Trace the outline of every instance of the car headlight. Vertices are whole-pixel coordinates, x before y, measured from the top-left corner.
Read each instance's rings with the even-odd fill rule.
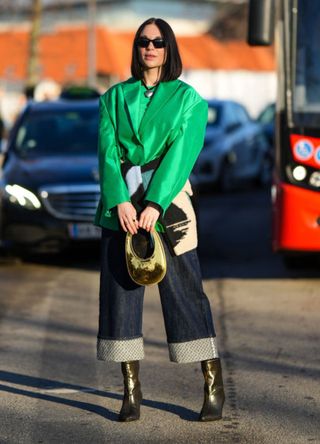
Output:
[[[35,210],[41,208],[41,203],[35,194],[28,190],[16,184],[12,185],[5,185],[5,191],[7,195],[10,202],[14,204],[17,204],[23,207],[31,210]]]

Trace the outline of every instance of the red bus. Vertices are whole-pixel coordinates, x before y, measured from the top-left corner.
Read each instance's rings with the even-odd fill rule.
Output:
[[[275,135],[275,157],[274,180],[272,190],[273,212],[273,249],[279,251],[290,257],[290,253],[299,253],[320,252],[320,8],[318,2],[314,0],[250,0],[248,43],[252,45],[270,45],[274,34],[277,63],[278,87],[276,106]]]

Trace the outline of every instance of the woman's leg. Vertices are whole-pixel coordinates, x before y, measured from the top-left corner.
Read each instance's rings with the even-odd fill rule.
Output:
[[[167,262],[167,273],[165,277],[159,284],[159,288],[164,319],[168,343],[170,360],[174,362],[184,363],[189,362],[201,361],[218,357],[218,352],[210,306],[208,299],[203,290],[200,267],[196,250],[192,250],[179,256],[173,256],[168,250],[164,242],[166,250]]]
[[[103,229],[102,234],[101,263],[100,290],[99,323],[99,327],[97,345],[97,356],[99,360],[112,361],[119,362],[140,360],[144,358],[142,326],[142,316],[144,292],[144,287],[139,286],[132,281],[127,272],[124,250],[125,233],[121,231],[114,231]]]
[[[159,287],[169,349],[170,360],[181,363],[201,361],[201,366],[204,377],[204,400],[199,419],[201,421],[213,421],[221,419],[223,406],[225,399],[222,376],[221,363],[219,359],[215,334],[209,301],[203,290],[200,268],[196,249],[179,256],[172,256],[167,250],[167,273],[165,278],[160,282]]]
[[[118,420],[124,422],[134,421],[140,419],[140,406],[142,398],[141,386],[139,379],[139,362],[144,356],[142,330],[142,316],[144,288],[135,284],[128,275],[125,260],[124,247],[125,233],[102,229],[100,292],[99,323],[99,328],[97,344],[97,356],[100,360],[120,362],[124,385],[124,393],[122,405]]]

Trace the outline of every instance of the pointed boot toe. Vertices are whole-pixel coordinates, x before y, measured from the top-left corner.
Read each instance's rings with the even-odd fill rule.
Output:
[[[132,394],[125,393],[121,410],[120,411],[118,419],[121,422],[126,422],[135,421],[140,419],[140,406],[142,399],[142,394],[139,386],[137,389],[132,392]]]
[[[214,421],[222,419],[222,414],[223,406],[225,399],[224,390],[219,390],[209,395],[205,393],[205,398],[203,406],[199,416],[199,421]]]
[[[139,361],[131,361],[129,362],[122,362],[121,367],[124,379],[124,394],[122,406],[119,414],[118,419],[121,422],[129,422],[139,420],[140,416],[140,405],[142,400],[142,396],[141,387],[138,377],[139,369]]]
[[[201,362],[202,369],[205,381],[204,388],[204,400],[203,404],[202,409],[199,416],[199,421],[214,421],[222,419],[222,414],[223,406],[225,401],[225,397],[223,385],[222,374],[220,359],[213,359],[211,360]]]

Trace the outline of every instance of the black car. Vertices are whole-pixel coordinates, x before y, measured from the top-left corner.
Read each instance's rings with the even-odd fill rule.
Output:
[[[18,246],[39,252],[59,251],[73,241],[91,240],[100,238],[100,230],[92,224],[99,198],[99,185],[97,151],[98,125],[98,99],[76,100],[61,99],[53,102],[32,102],[28,103],[11,131],[2,167],[0,183],[0,227],[2,244],[7,247]]]

